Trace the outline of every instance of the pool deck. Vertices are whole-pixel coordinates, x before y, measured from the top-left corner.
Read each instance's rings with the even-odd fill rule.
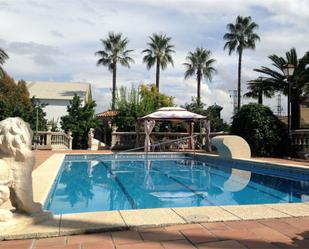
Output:
[[[0,248],[84,248],[171,248],[291,248],[309,248],[309,203],[300,203],[296,204],[284,204],[262,205],[230,206],[156,209],[113,211],[53,216],[52,220],[43,216],[33,224],[28,218],[19,217],[18,228],[15,223],[0,232],[0,239],[28,239],[25,240],[0,241]],[[34,197],[36,201],[44,201],[55,178],[65,153],[89,153],[89,151],[64,151],[55,153],[50,151],[36,151],[37,167],[33,174],[34,188]],[[275,163],[283,163],[306,167],[309,163],[289,160],[264,158],[260,160]],[[68,236],[75,234],[81,234],[86,232],[102,232],[97,234]],[[37,239],[41,237],[55,237],[57,238]],[[40,188],[35,188],[36,183],[40,183]]]

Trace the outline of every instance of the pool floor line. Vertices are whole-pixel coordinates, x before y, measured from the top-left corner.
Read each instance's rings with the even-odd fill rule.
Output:
[[[201,198],[206,201],[211,205],[209,206],[214,206],[214,204],[210,201],[207,199],[207,197],[202,194],[200,194],[193,189],[186,185],[180,181],[179,181],[173,177],[168,175],[169,174],[164,173],[160,170],[155,167],[153,167],[151,168],[162,174],[168,178],[172,180],[178,184],[182,186],[190,191],[200,198]]]
[[[109,167],[105,162],[101,161],[100,161],[102,164],[110,174],[114,177],[115,181],[118,185],[128,200],[128,201],[130,204],[132,208],[133,209],[137,209],[137,206],[135,202],[134,201],[134,200],[127,191],[123,184],[122,183],[117,176],[117,175],[112,172]]]

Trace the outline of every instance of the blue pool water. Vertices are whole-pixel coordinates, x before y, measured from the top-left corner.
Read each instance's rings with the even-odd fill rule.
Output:
[[[146,160],[140,156],[128,156],[116,159],[110,156],[92,156],[67,156],[46,202],[45,208],[57,214],[115,210],[172,207],[208,206],[217,205],[236,205],[297,202],[309,201],[309,173],[273,169],[262,165],[251,165],[244,163],[234,163],[230,161],[200,157],[193,158],[187,155],[151,156]]]

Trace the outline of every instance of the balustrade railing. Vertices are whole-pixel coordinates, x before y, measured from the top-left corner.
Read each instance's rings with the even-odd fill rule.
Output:
[[[309,130],[307,129],[305,130],[295,130],[291,131],[290,136],[292,149],[293,148],[295,152],[296,151],[298,155],[302,157],[309,153]]]
[[[42,131],[37,131],[39,132],[34,132],[33,141],[32,146],[33,144],[33,148],[38,149],[47,149],[51,150],[56,149],[72,149],[72,137],[70,132],[67,134],[63,132]]]
[[[138,143],[136,140],[136,132],[112,132],[112,138],[111,149],[116,150],[123,150],[131,149],[137,147],[144,146],[145,135],[143,131],[139,134],[140,138]],[[172,132],[152,132],[150,136],[151,143],[154,144],[167,141],[178,140],[189,136],[188,133]],[[193,136],[195,136],[195,140],[197,140],[198,144],[202,144],[206,137],[206,134],[193,133]],[[180,144],[178,145],[178,149],[189,149],[190,145],[189,140],[185,140]],[[210,133],[210,138],[211,138],[217,135],[222,135],[228,133],[218,132],[214,132]]]

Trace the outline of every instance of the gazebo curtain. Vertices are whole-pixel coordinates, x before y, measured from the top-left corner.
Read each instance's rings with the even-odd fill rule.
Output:
[[[150,135],[154,127],[156,122],[153,120],[145,120],[144,122],[145,138],[145,142],[144,149],[146,152],[150,151],[150,145],[151,147],[150,139]]]

